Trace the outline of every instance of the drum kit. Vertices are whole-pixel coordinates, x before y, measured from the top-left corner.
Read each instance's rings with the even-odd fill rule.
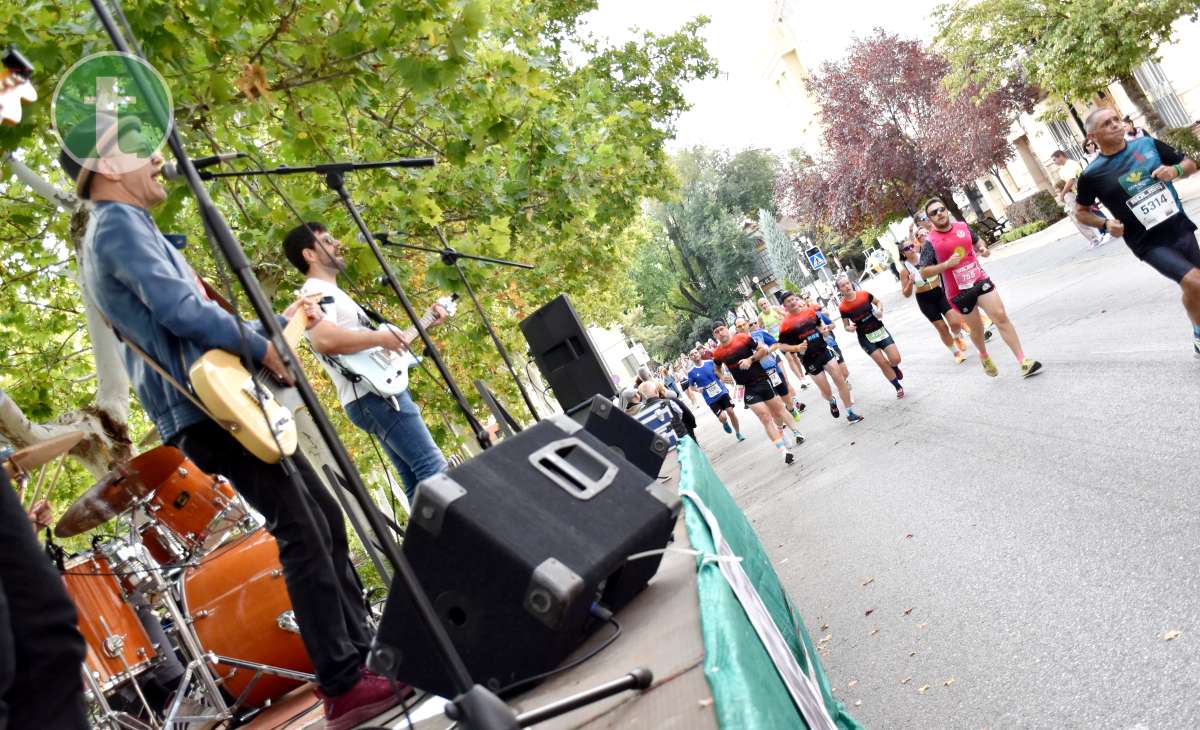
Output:
[[[96,724],[113,728],[206,728],[245,719],[258,709],[314,678],[312,665],[301,641],[285,583],[275,541],[224,478],[207,475],[175,448],[163,445],[145,452],[103,477],[72,504],[55,526],[54,534],[65,539],[113,522],[119,529],[93,538],[90,551],[56,557],[69,595],[76,604],[80,630],[88,646],[82,674]],[[12,454],[5,465],[21,485],[33,469],[68,451],[79,438]],[[153,707],[141,685],[164,663],[183,664],[182,675],[166,707]]]

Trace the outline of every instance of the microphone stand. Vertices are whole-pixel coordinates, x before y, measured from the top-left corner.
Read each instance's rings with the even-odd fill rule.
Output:
[[[434,158],[408,158],[390,161],[357,163],[329,163],[299,167],[280,166],[275,168],[217,172],[199,172],[199,178],[206,179],[268,175],[284,175],[302,173],[323,174],[326,185],[335,192],[360,231],[360,238],[367,243],[384,273],[384,277],[414,326],[435,366],[448,386],[451,395],[472,431],[481,449],[488,449],[492,444],[486,429],[471,410],[469,403],[442,359],[440,351],[429,335],[374,237],[360,215],[345,187],[345,173],[360,170],[399,167],[411,168],[432,166],[435,162]]]
[[[507,369],[515,382],[529,411],[535,420],[540,420],[540,416],[529,394],[517,374],[506,349],[493,328],[472,287],[459,261],[465,259],[523,269],[534,269],[534,265],[495,258],[464,253],[450,247],[440,227],[435,227],[435,231],[442,244],[441,249],[392,241],[389,233],[376,233],[375,237],[385,246],[403,248],[438,254],[445,265],[452,266],[465,286],[471,300]]]
[[[183,147],[174,125],[168,129],[167,142],[194,196],[207,234],[220,250],[242,285],[264,329],[268,333],[320,432],[393,567],[404,588],[409,594],[426,631],[430,633],[438,658],[455,688],[454,708],[465,727],[475,730],[515,730],[519,727],[514,710],[484,687],[474,682],[410,565],[388,533],[381,514],[362,481],[361,477],[305,375],[295,355],[284,339],[270,302],[259,285],[248,260],[224,218],[213,202]],[[90,0],[95,13],[116,50],[127,55],[141,57],[133,53],[101,0]],[[152,92],[140,66],[131,63],[131,74],[157,120],[165,122],[169,113],[157,95]],[[378,247],[369,239],[394,286],[399,289]],[[118,0],[111,0],[118,13],[122,13]],[[355,220],[362,225],[356,211],[350,206]],[[411,317],[411,305],[402,299]]]

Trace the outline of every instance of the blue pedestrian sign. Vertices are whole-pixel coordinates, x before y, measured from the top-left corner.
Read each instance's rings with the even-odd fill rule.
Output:
[[[822,251],[818,247],[814,246],[806,250],[806,254],[811,270],[817,271],[827,266],[827,261]]]

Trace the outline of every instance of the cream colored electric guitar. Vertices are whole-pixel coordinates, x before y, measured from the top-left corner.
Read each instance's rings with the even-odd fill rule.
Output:
[[[209,411],[247,450],[266,463],[278,463],[283,456],[289,456],[296,451],[298,437],[293,412],[301,403],[298,392],[294,388],[280,384],[269,370],[261,368],[253,375],[246,370],[240,356],[224,350],[212,349],[201,356],[188,371],[194,393]],[[308,321],[301,306],[296,311],[283,332],[284,339],[294,351]]]

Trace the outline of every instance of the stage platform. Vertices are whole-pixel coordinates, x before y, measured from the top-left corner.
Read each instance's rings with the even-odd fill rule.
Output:
[[[714,730],[718,727],[703,665],[705,653],[701,635],[695,557],[667,552],[657,574],[644,591],[616,617],[622,627],[622,634],[608,649],[579,667],[554,678],[511,700],[518,712],[531,710],[617,678],[640,666],[652,670],[655,679],[649,690],[626,692],[535,726],[548,730],[565,730],[569,728],[619,728],[631,730]],[[320,730],[321,708],[309,687],[298,689],[244,727],[254,730]],[[443,703],[433,696],[409,709],[417,730],[444,730],[453,724],[439,711]],[[361,727],[407,728],[408,724],[400,708],[395,708]],[[606,639],[612,627],[602,627],[566,661],[585,655]],[[670,488],[678,489],[679,467],[673,452],[662,468]],[[682,515],[676,526],[672,547],[691,549]]]

